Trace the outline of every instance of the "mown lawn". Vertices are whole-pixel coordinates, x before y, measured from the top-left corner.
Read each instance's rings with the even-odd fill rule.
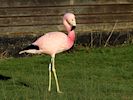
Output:
[[[0,76],[1,74],[0,83],[0,100],[133,100],[133,48],[132,44],[127,46],[120,47],[100,48],[95,48],[91,49],[87,48],[78,48],[74,51],[69,53],[61,53],[56,56],[56,68],[60,86],[62,92],[64,93],[60,94],[56,93],[56,88],[54,78],[52,80],[52,90],[50,94],[47,90],[48,88],[48,64],[50,60],[50,57],[46,55],[36,55],[31,57],[17,58],[0,59]],[[6,79],[7,75],[10,79]]]

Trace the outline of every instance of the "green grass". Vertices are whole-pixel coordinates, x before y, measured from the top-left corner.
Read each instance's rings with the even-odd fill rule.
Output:
[[[61,90],[63,94],[56,93],[56,88],[54,79],[52,77],[52,90],[50,94],[47,90],[48,86],[48,64],[50,60],[50,57],[46,55],[39,55],[31,57],[20,58],[16,58],[0,59],[0,75],[12,77],[8,80],[0,80],[0,100],[133,100],[133,47],[131,44],[130,46],[105,48],[95,48],[91,49],[85,48],[76,48],[75,52],[67,53],[61,53],[56,56],[56,68],[60,86]]]

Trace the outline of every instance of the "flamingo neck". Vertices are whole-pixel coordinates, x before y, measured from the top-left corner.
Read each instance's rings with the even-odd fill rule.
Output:
[[[71,27],[64,18],[63,21],[63,23],[68,33],[71,31]]]
[[[69,39],[74,42],[75,40],[75,34],[74,29],[72,32],[71,30],[68,34]]]
[[[75,34],[74,30],[72,31],[71,32],[71,27],[65,19],[63,19],[63,23],[68,33],[68,36],[71,42],[74,42],[75,38]]]

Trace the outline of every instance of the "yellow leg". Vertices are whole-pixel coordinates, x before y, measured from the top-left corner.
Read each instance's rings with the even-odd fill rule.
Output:
[[[51,89],[51,68],[52,70],[51,66],[51,62],[49,65],[49,85],[48,90],[50,93]]]
[[[58,93],[62,93],[60,90],[58,81],[55,68],[55,62],[54,64],[55,57],[52,57],[52,69],[54,76],[56,84],[57,90]]]

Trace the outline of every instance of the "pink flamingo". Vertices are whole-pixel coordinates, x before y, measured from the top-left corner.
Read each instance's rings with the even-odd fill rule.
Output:
[[[24,50],[19,52],[19,54],[26,53],[41,54],[41,53],[48,54],[51,56],[51,62],[49,64],[49,85],[48,90],[50,93],[51,89],[51,73],[52,71],[55,79],[57,90],[58,93],[63,93],[60,90],[58,81],[55,68],[55,56],[56,54],[64,51],[69,49],[73,46],[75,38],[75,34],[74,30],[76,26],[76,24],[75,15],[71,13],[66,13],[63,18],[63,23],[68,33],[68,35],[64,34],[66,33],[58,32],[51,32],[47,33],[39,38],[33,43],[29,46],[24,49]]]

